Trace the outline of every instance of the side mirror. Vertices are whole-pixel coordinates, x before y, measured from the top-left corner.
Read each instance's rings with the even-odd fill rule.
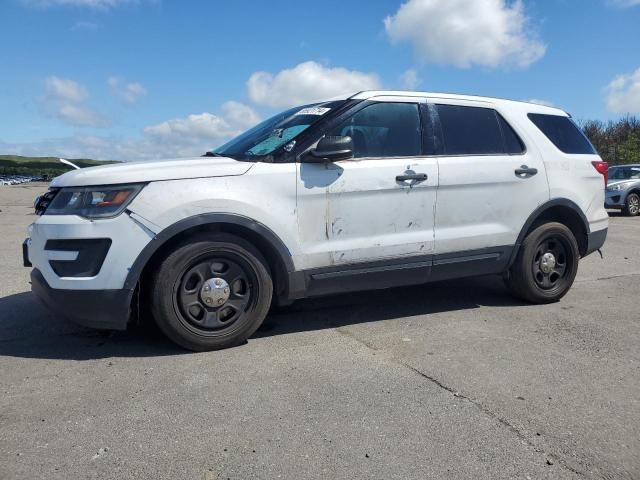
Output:
[[[334,161],[348,159],[353,157],[353,139],[349,136],[325,136],[318,142],[317,147],[309,152],[310,154],[306,161],[311,162]]]

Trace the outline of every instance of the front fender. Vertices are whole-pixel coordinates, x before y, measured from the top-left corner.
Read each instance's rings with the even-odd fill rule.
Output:
[[[124,289],[133,290],[138,282],[145,267],[153,256],[160,248],[177,235],[192,228],[204,225],[215,224],[229,224],[238,225],[249,229],[259,235],[271,245],[278,254],[288,273],[294,272],[294,267],[290,251],[281,239],[270,229],[264,225],[250,218],[240,215],[224,213],[209,213],[195,215],[181,220],[166,228],[153,238],[141,252],[132,266],[126,279]]]

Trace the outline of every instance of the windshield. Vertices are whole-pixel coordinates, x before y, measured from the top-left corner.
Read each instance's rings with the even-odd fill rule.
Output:
[[[264,157],[272,154],[275,150],[289,142],[316,122],[330,111],[342,105],[343,101],[312,104],[293,108],[280,113],[264,121],[247,131],[212,151],[213,155],[226,156],[251,160],[261,160],[253,157]]]
[[[609,180],[621,180],[640,179],[640,167],[612,167],[609,171]]]

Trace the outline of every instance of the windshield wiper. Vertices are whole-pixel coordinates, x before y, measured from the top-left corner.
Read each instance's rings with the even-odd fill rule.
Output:
[[[208,151],[206,153],[201,156],[204,157],[226,157],[229,155],[224,155],[216,152]]]

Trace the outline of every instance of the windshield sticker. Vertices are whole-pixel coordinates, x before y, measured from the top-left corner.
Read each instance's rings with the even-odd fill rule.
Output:
[[[329,111],[330,111],[330,108],[322,107],[307,107],[309,108],[304,108],[297,112],[295,115],[316,115],[320,116],[323,115]]]

